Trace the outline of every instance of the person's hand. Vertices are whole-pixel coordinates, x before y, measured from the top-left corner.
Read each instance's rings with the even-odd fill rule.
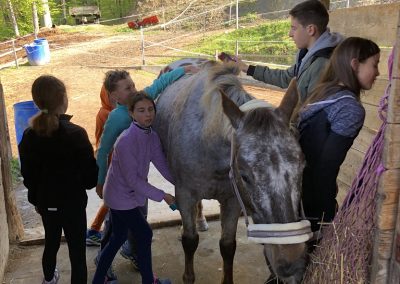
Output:
[[[103,185],[101,184],[97,184],[96,188],[96,192],[98,196],[102,199],[103,199]]]
[[[164,201],[169,205],[174,204],[175,202],[175,197],[173,195],[166,193],[164,197]]]
[[[190,73],[192,74],[197,73],[200,69],[200,67],[193,65],[188,65],[184,66],[185,75],[186,74]]]

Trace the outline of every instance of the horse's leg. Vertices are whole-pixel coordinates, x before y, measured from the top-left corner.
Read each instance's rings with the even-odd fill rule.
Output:
[[[236,235],[238,219],[240,215],[240,207],[235,197],[232,197],[222,201],[220,201],[221,205],[221,225],[222,229],[220,243],[220,250],[223,260],[223,277],[220,283],[227,284],[233,284],[233,261],[236,248]]]
[[[203,214],[203,208],[202,201],[198,201],[196,205],[197,209],[197,220],[196,222],[197,226],[197,230],[203,232],[203,231],[207,231],[209,227],[206,219],[204,215]]]
[[[194,254],[198,246],[199,240],[199,236],[196,229],[196,200],[192,200],[190,194],[182,196],[181,194],[178,198],[178,204],[182,220],[183,227],[182,238],[182,245],[184,250],[185,256],[185,269],[183,277],[183,282],[186,284],[191,284],[195,282],[194,265],[193,261],[194,259]]]

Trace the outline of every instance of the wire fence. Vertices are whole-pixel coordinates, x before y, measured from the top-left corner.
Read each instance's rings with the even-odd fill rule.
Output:
[[[254,25],[265,19],[287,18],[290,10],[287,6],[292,1],[287,1],[286,6],[282,4],[282,9],[266,12],[259,11],[244,13],[241,4],[248,4],[246,0],[232,1],[215,1],[194,0],[166,7],[157,7],[152,10],[143,9],[139,13],[120,18],[103,20],[99,23],[105,23],[115,21],[127,21],[147,15],[158,15],[161,20],[159,24],[142,28],[140,32],[139,43],[142,65],[158,65],[167,63],[178,57],[198,57],[215,58],[218,49],[207,53],[188,50],[187,38],[196,36],[201,39],[207,36],[213,31],[225,30],[229,32],[241,27]],[[265,50],[261,46],[268,46],[272,47],[277,44],[294,44],[290,41],[277,41],[245,40],[238,38],[234,40],[224,40],[224,46],[229,46],[229,50],[234,50],[235,55],[239,56],[249,63],[271,62],[283,67],[290,65],[294,61],[295,49],[285,54],[276,55],[267,53],[251,54],[245,51],[247,45],[260,46],[259,50]],[[330,2],[330,10],[377,4],[399,2],[400,0],[336,0]],[[0,58],[13,54],[14,64],[18,68],[18,62],[21,58],[20,51],[24,48],[16,46],[14,40],[0,43],[9,47],[6,51],[0,54]],[[161,33],[165,29],[176,31],[175,36],[164,38],[160,36],[156,42],[151,35],[155,32]],[[33,36],[31,34],[23,37]]]

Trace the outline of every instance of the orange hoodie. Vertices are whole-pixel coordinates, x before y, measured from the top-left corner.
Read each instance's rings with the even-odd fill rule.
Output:
[[[98,112],[96,118],[96,123],[95,136],[96,140],[95,143],[96,149],[99,145],[101,136],[103,132],[104,126],[109,114],[115,107],[115,105],[111,105],[108,94],[105,88],[104,84],[103,83],[100,94],[101,103],[101,107]]]

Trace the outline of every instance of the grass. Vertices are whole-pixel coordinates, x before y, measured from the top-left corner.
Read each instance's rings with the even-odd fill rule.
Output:
[[[288,35],[290,24],[288,20],[279,20],[277,21],[270,21],[266,23],[260,24],[254,27],[244,28],[209,37],[204,38],[199,42],[190,45],[189,50],[196,52],[210,54],[214,54],[216,50],[235,54],[236,40],[239,40],[239,54],[243,54],[242,58],[246,58],[246,55],[258,55],[258,58],[267,57],[271,58],[271,63],[282,64],[292,64],[293,56],[296,52],[296,48],[293,42]]]
[[[20,166],[19,159],[14,157],[11,160],[11,167],[12,181],[14,188],[19,181],[20,176],[21,178]]]

